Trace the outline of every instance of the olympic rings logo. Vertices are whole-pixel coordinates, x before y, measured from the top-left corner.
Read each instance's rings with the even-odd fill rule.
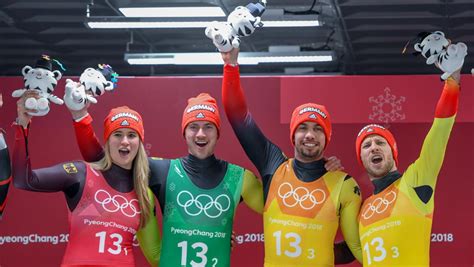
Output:
[[[119,210],[123,213],[122,214],[128,217],[134,217],[142,212],[139,211],[139,204],[137,199],[133,199],[129,201],[122,195],[117,195],[111,196],[111,194],[104,190],[100,189],[95,194],[94,198],[96,202],[102,205],[103,209],[109,212],[113,213]]]
[[[293,189],[293,187],[290,183],[286,182],[281,184],[278,190],[278,195],[282,200],[285,206],[289,207],[293,207],[299,204],[302,209],[309,210],[313,208],[317,205],[323,203],[326,199],[326,194],[324,190],[320,189],[316,189],[310,192],[307,188],[303,187],[297,187]],[[292,199],[292,203],[288,203],[288,199]]]
[[[197,216],[203,212],[207,216],[212,219],[220,216],[224,212],[229,211],[231,204],[231,200],[227,195],[223,194],[219,195],[214,199],[210,196],[206,194],[200,194],[194,197],[190,191],[182,190],[177,196],[177,202],[179,206],[183,207],[185,212],[190,216]]]
[[[396,200],[397,196],[396,192],[392,190],[384,195],[383,197],[378,197],[375,199],[370,203],[368,205],[364,212],[362,213],[362,217],[366,220],[371,218],[374,214],[380,214],[387,210],[390,205],[391,204]]]

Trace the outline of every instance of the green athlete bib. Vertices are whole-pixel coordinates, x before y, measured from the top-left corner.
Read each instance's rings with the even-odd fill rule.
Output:
[[[230,266],[230,252],[231,234],[235,210],[240,200],[244,169],[238,166],[229,163],[225,177],[214,189],[202,189],[193,184],[185,172],[179,159],[171,160],[166,186],[166,191],[163,220],[163,243],[160,263],[160,267],[190,266],[195,267],[225,267]]]

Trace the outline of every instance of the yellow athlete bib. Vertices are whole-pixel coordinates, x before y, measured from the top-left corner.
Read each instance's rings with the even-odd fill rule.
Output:
[[[409,166],[401,178],[381,192],[366,199],[359,213],[359,231],[363,253],[363,266],[429,266],[430,235],[431,231],[434,206],[434,195],[437,179],[443,160],[448,139],[454,122],[455,116],[447,118],[435,118],[432,126],[423,143],[419,158]],[[421,201],[414,188],[427,185],[433,190],[433,194],[426,204]],[[452,86],[446,83],[446,87]],[[451,90],[458,90],[456,87]]]
[[[334,266],[333,243],[339,223],[338,211],[339,196],[346,173],[340,172],[329,172],[319,179],[312,182],[301,182],[296,176],[292,167],[292,158],[279,167],[273,176],[264,209],[265,267],[288,266]]]
[[[359,216],[359,230],[363,255],[363,266],[429,266],[429,257],[430,237],[432,221],[432,214],[426,209],[413,188],[407,186],[403,181],[403,176],[383,191],[366,199],[361,209]]]

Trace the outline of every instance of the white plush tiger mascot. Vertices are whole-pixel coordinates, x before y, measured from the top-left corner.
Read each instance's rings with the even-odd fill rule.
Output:
[[[105,91],[109,91],[113,90],[118,74],[115,73],[110,65],[104,64],[99,64],[97,69],[91,68],[87,68],[81,75],[79,79],[80,83],[84,86],[86,91],[90,91],[96,97],[101,95],[105,93]]]
[[[262,15],[265,9],[266,0],[256,4],[250,3],[246,7],[240,6],[236,7],[234,11],[230,13],[227,19],[227,22],[221,22],[213,21],[210,26],[207,27],[205,31],[206,36],[212,40],[217,49],[221,52],[228,52],[234,48],[238,48],[240,45],[240,37],[252,35],[256,28],[263,26],[260,16]]]
[[[238,36],[234,35],[232,27],[228,23],[224,22],[213,21],[212,24],[205,29],[205,35],[213,41],[213,43],[220,52],[229,52],[234,48],[238,48],[240,44],[240,39]]]
[[[420,54],[426,58],[426,64],[435,64],[443,73],[440,78],[445,81],[454,72],[462,67],[464,63],[464,59],[467,54],[467,47],[464,43],[460,42],[456,44],[452,44],[450,40],[446,38],[443,32],[437,31],[431,33],[427,32],[419,33],[417,39],[421,41],[414,45],[415,52],[414,55]]]
[[[235,35],[242,37],[251,35],[255,30],[256,28],[264,26],[261,20],[261,16],[265,10],[265,6],[260,3],[255,4],[251,3],[246,6],[239,6],[234,9],[229,15],[226,21],[231,25]]]
[[[35,116],[45,116],[50,110],[49,101],[59,105],[63,105],[64,101],[52,94],[56,86],[58,81],[62,76],[61,72],[57,70],[52,71],[52,64],[49,56],[43,55],[41,59],[37,61],[35,68],[28,66],[23,67],[22,73],[24,80],[25,89],[18,89],[12,92],[12,97],[21,97],[26,90],[38,90],[39,99],[31,97],[25,100],[25,108],[30,109],[37,110],[37,112],[29,112],[30,115]]]
[[[418,38],[422,41],[418,43],[415,43],[414,48],[416,52],[415,55],[420,54],[426,58],[426,64],[433,64],[436,60],[438,56],[441,52],[447,48],[451,41],[445,38],[445,34],[440,31],[436,31],[431,33],[427,32],[423,32],[418,34]]]
[[[114,72],[111,66],[106,64],[99,64],[97,69],[91,68],[86,68],[79,78],[80,84],[68,79],[66,82],[64,100],[68,108],[72,110],[81,110],[86,106],[88,102],[97,103],[96,97],[97,97],[105,93],[105,91],[109,91],[113,90],[118,79],[118,74]]]

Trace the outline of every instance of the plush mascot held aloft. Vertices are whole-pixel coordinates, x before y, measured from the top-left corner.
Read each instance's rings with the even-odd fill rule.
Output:
[[[114,72],[111,66],[106,64],[99,64],[97,69],[91,68],[87,68],[81,75],[78,83],[67,78],[66,82],[64,100],[68,108],[72,110],[80,110],[84,108],[88,102],[97,103],[96,97],[97,97],[105,93],[105,91],[110,91],[114,89],[118,80],[118,74]]]
[[[454,44],[448,39],[446,38],[444,33],[440,31],[435,31],[430,33],[426,32],[419,33],[417,39],[420,41],[414,45],[415,55],[420,54],[426,58],[426,64],[434,64],[444,72],[441,76],[441,80],[446,80],[454,72],[462,67],[464,63],[464,59],[467,54],[467,45],[461,42]]]
[[[49,101],[59,105],[64,104],[63,100],[52,94],[56,86],[58,81],[62,76],[61,72],[57,70],[52,71],[52,62],[50,57],[44,54],[36,63],[34,68],[27,65],[22,69],[22,73],[24,80],[25,89],[20,89],[13,91],[12,96],[15,97],[20,97],[28,90],[37,90],[39,98],[29,97],[25,102],[25,108],[35,110],[38,112],[29,112],[30,115],[35,116],[43,116],[49,113],[50,108]]]
[[[229,15],[226,22],[213,21],[205,30],[206,36],[212,40],[217,49],[221,52],[228,52],[234,48],[238,48],[240,45],[240,37],[252,35],[256,28],[264,26],[260,17],[265,10],[265,6],[264,2],[255,4],[251,3],[246,6],[237,6]]]

